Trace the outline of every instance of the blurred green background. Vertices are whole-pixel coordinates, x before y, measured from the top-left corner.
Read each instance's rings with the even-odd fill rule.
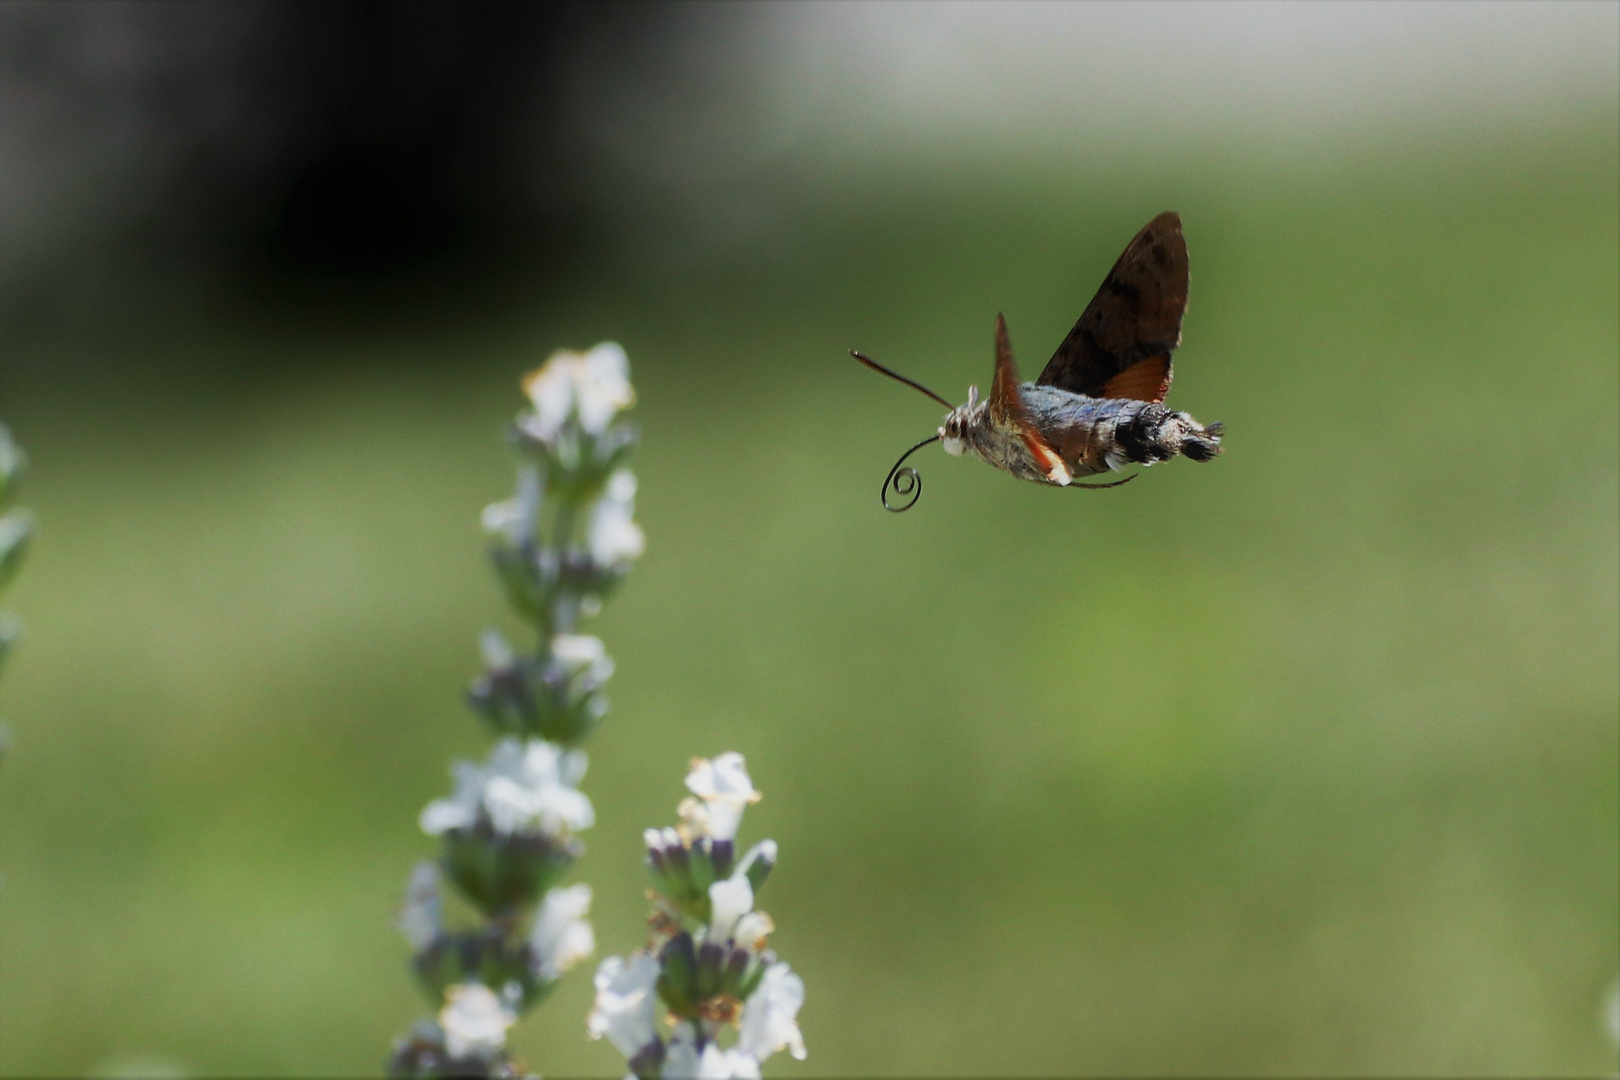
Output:
[[[808,1062],[772,1059],[770,1074],[1603,1074],[1616,1064],[1599,1012],[1620,970],[1620,149],[1615,101],[1600,94],[1461,123],[1384,119],[1283,147],[1250,131],[1110,146],[1080,167],[1028,146],[913,153],[787,185],[776,218],[723,243],[625,231],[584,260],[470,289],[452,274],[389,288],[327,282],[300,297],[158,305],[101,333],[9,330],[0,411],[35,462],[23,500],[41,522],[30,560],[4,601],[29,627],[0,692],[13,743],[0,775],[0,1073],[354,1074],[378,1070],[392,1038],[422,1013],[391,918],[411,864],[436,850],[414,823],[456,756],[482,756],[490,739],[460,703],[483,625],[512,627],[484,559],[477,512],[511,489],[502,426],[521,405],[516,380],[555,347],[621,341],[639,389],[638,510],[649,552],[595,627],[619,665],[585,785],[599,816],[574,877],[593,886],[599,957],[642,941],[641,828],[672,821],[687,757],[740,749],[766,798],[745,820],[743,840],[776,837],[783,857],[761,901],[779,926],[773,944],[805,979]],[[956,400],[988,382],[993,315],[1004,310],[1027,375],[1037,371],[1136,228],[1164,208],[1183,214],[1193,285],[1171,404],[1228,426],[1227,454],[1206,467],[1175,460],[1120,492],[1049,492],[933,450],[917,459],[928,489],[910,514],[884,514],[876,490],[893,457],[938,424],[937,408],[848,360],[855,345]],[[619,1074],[619,1055],[585,1039],[589,964],[516,1030],[515,1048],[544,1075]]]

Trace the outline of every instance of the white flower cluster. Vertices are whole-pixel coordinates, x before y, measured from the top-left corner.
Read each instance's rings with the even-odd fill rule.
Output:
[[[743,1006],[735,1046],[723,1049],[715,1039],[699,1036],[700,1023],[678,1019],[664,1051],[658,1076],[665,1080],[719,1080],[761,1077],[761,1063],[785,1047],[799,1061],[807,1056],[796,1018],[804,999],[803,981],[780,961],[768,967],[759,986]],[[648,1050],[661,1044],[657,1023],[658,1002],[656,987],[661,968],[657,960],[644,952],[628,958],[610,957],[602,963],[595,977],[596,1005],[588,1023],[592,1039],[606,1036],[631,1063],[657,1060]]]
[[[592,897],[590,885],[581,884],[549,890],[537,911],[527,938],[530,961],[534,976],[543,982],[552,982],[595,951],[594,931],[588,918]],[[415,952],[420,954],[440,941],[446,935],[439,870],[434,863],[425,861],[418,864],[411,875],[397,925]]]
[[[776,859],[776,844],[768,840],[756,845],[721,878],[707,886],[708,922],[671,934],[660,950],[604,959],[595,976],[596,1000],[587,1026],[592,1039],[608,1038],[626,1058],[634,1075],[667,1079],[759,1077],[762,1063],[783,1048],[800,1060],[807,1054],[796,1018],[805,998],[802,979],[765,947],[774,927],[768,915],[754,908],[756,885]],[[689,859],[712,861],[716,841],[731,849],[745,807],[759,800],[740,754],[726,753],[711,761],[696,759],[686,781],[693,797],[682,802],[680,829],[648,829],[645,836],[650,853],[683,853]],[[660,1005],[674,1024],[667,1041],[659,1035]],[[733,1046],[721,1047],[718,1037],[729,1024],[737,1032]],[[698,984],[722,988],[700,999],[695,989]]]
[[[451,796],[430,802],[421,815],[421,828],[431,836],[457,829],[469,829],[483,819],[499,834],[540,833],[562,838],[594,824],[594,812],[588,797],[577,789],[588,764],[583,751],[563,749],[545,740],[507,738],[499,742],[484,765],[463,761],[454,763],[455,790]]]
[[[628,359],[622,347],[612,342],[605,342],[584,353],[561,351],[554,353],[543,366],[523,379],[523,388],[535,410],[530,428],[538,438],[549,440],[557,437],[570,416],[576,417],[582,430],[593,437],[603,435],[618,413],[634,403],[635,395],[629,379]]]
[[[483,635],[484,670],[469,689],[468,704],[502,738],[483,762],[454,762],[452,793],[431,802],[419,816],[423,832],[444,838],[438,864],[422,864],[412,875],[397,925],[413,947],[412,969],[438,1012],[395,1046],[388,1070],[400,1076],[459,1074],[516,1075],[504,1048],[508,1028],[546,996],[562,974],[594,950],[588,885],[557,886],[584,848],[574,834],[593,825],[595,811],[580,787],[587,760],[579,745],[608,710],[603,688],[615,666],[598,638],[575,632],[581,618],[594,615],[645,549],[645,537],[634,519],[636,479],[626,464],[638,435],[619,415],[635,401],[626,354],[618,345],[606,342],[586,352],[559,351],[522,381],[527,403],[509,433],[519,460],[515,497],[486,506],[482,519],[493,564],[513,608],[537,632],[537,648],[520,653],[494,630]],[[441,884],[448,883],[488,921],[467,929],[445,927]]]

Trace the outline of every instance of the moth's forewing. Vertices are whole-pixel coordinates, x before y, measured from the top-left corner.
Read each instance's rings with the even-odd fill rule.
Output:
[[[1149,222],[1128,245],[1077,322],[1043,370],[1037,382],[1093,397],[1137,397],[1142,400],[1161,401],[1170,386],[1170,353],[1179,344],[1181,323],[1188,293],[1188,257],[1178,214],[1166,211]],[[1111,382],[1147,360],[1154,363],[1117,383]],[[1162,365],[1162,376],[1152,378]]]
[[[995,333],[995,362],[989,404],[992,419],[1000,426],[1013,425],[1022,420],[1025,415],[1018,387],[1021,381],[1011,347],[1004,316],[998,312]]]
[[[998,313],[996,328],[996,359],[989,405],[990,420],[1003,437],[1020,440],[1048,482],[1063,485],[1069,483],[1070,472],[1062,457],[1045,439],[1029,418],[1023,403],[1020,387],[1021,380],[1010,344],[1004,317]]]

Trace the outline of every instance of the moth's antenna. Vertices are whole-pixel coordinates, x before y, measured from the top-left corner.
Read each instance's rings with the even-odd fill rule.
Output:
[[[919,383],[892,370],[857,351],[852,349],[851,354],[854,358],[876,371],[898,381],[914,388],[932,398],[949,410],[955,408],[951,403]]]
[[[926,445],[940,440],[941,436],[937,434],[920,442],[906,451],[890,470],[880,491],[880,499],[885,509],[897,513],[910,509],[920,498],[922,482],[918,471],[912,467],[901,467],[909,456]],[[889,498],[891,486],[895,494],[909,499],[901,505],[891,505]]]

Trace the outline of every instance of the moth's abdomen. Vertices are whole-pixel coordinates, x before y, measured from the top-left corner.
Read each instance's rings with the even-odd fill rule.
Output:
[[[1045,440],[1057,450],[1076,477],[1120,469],[1130,463],[1149,465],[1183,454],[1195,461],[1207,461],[1221,453],[1221,425],[1202,425],[1187,413],[1174,411],[1156,403],[1122,398],[1091,398],[1048,386],[1024,385],[1026,409]]]
[[[1133,414],[1122,411],[1117,418],[1111,440],[1113,444],[1104,454],[1108,467],[1117,469],[1127,462],[1149,465],[1170,459],[1180,453],[1197,462],[1209,461],[1221,452],[1221,424],[1203,426],[1187,413],[1170,411],[1151,403],[1128,402],[1142,407]]]

